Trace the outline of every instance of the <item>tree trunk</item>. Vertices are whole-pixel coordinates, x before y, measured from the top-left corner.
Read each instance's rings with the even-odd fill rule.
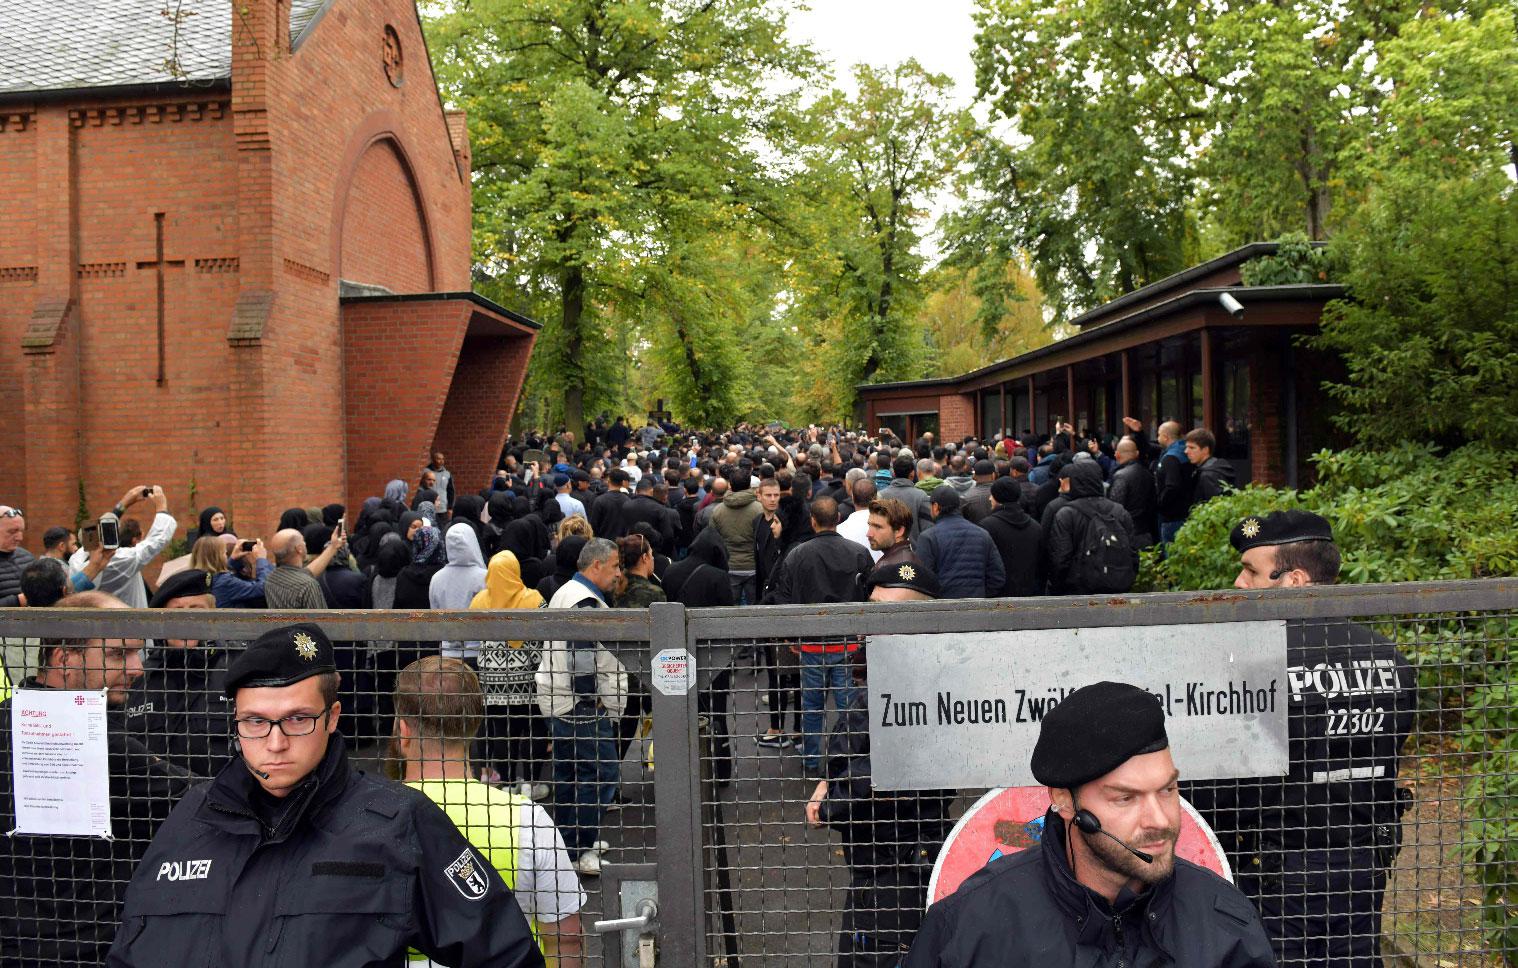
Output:
[[[581,328],[583,320],[585,284],[583,270],[576,265],[565,269],[562,277],[561,302],[561,323],[565,349],[564,358],[566,365],[564,370],[565,426],[579,435],[584,429],[584,374],[579,363],[583,350],[583,334]]]

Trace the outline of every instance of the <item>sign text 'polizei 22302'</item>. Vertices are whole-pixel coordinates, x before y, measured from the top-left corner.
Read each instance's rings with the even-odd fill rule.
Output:
[[[1147,690],[1164,711],[1173,756],[1185,779],[1221,779],[1285,775],[1287,771],[1289,682],[1286,677],[1286,623],[1269,621],[1201,625],[1039,630],[1009,632],[872,636],[868,642],[868,701],[873,785],[882,790],[1034,785],[1029,763],[1043,717],[1064,697],[1083,685],[1105,680],[1128,682]]]

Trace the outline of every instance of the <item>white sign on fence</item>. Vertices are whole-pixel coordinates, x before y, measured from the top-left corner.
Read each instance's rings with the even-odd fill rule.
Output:
[[[46,689],[16,689],[12,695],[12,743],[16,833],[110,838],[111,828],[106,711],[106,694],[102,691],[83,692]]]
[[[1035,785],[1029,765],[1042,717],[1065,696],[1084,685],[1105,680],[1127,682],[1149,691],[1165,712],[1172,753],[1184,780],[1284,776],[1288,768],[1286,633],[1284,621],[952,634],[883,635],[868,639],[868,707],[873,785],[880,791]]]

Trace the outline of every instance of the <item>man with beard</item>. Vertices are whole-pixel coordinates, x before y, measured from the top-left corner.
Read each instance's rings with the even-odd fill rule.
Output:
[[[931,907],[904,963],[905,968],[978,966],[1059,968],[1063,966],[1172,964],[1195,968],[1271,968],[1276,964],[1259,918],[1243,894],[1222,878],[1174,855],[1181,822],[1179,777],[1168,747],[1163,710],[1145,690],[1123,683],[1099,682],[1074,691],[1043,718],[1031,762],[1033,776],[1048,787],[1052,806],[1042,819],[1042,839],[1037,846],[991,864],[965,881],[954,894]]]
[[[0,838],[0,883],[6,886],[0,901],[0,964],[36,966],[98,965],[104,962],[115,929],[124,889],[154,832],[189,785],[190,776],[156,756],[122,725],[121,712],[133,685],[143,674],[142,639],[80,637],[42,639],[24,665],[34,674],[17,684],[18,691],[47,689],[106,694],[111,837],[17,835]],[[15,829],[11,698],[0,704],[0,821],[7,832]],[[58,608],[119,609],[127,606],[109,593],[89,591],[61,599]]]

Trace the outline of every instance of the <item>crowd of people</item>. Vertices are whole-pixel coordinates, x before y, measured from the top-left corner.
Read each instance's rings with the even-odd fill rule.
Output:
[[[1171,540],[1192,510],[1235,482],[1209,431],[1161,423],[1152,442],[1139,421],[1125,417],[1122,435],[1083,434],[1062,423],[1050,434],[943,442],[819,427],[739,426],[727,432],[692,432],[652,420],[639,429],[620,419],[573,432],[529,433],[509,442],[493,476],[476,491],[453,476],[444,454],[351,511],[340,503],[286,510],[272,530],[233,520],[218,506],[199,511],[184,554],[146,576],[180,528],[161,486],[133,486],[110,512],[120,533],[102,541],[105,518],[83,529],[48,528],[35,561],[20,545],[27,525],[21,510],[0,505],[0,606],[455,610],[641,608],[666,600],[692,607],[989,598],[1128,592],[1143,548]],[[144,661],[140,641],[5,641],[5,675],[20,688],[105,688],[127,727],[112,734],[112,798],[172,805],[197,778],[216,778],[185,812],[244,811],[256,845],[294,841],[321,780],[348,776],[339,711],[361,736],[390,736],[391,775],[443,806],[469,843],[449,875],[466,898],[490,882],[456,874],[488,864],[515,892],[540,949],[561,964],[579,963],[581,878],[600,874],[604,814],[618,805],[619,767],[650,706],[645,687],[601,641],[332,642],[313,624],[245,644],[163,640]],[[875,801],[870,790],[860,642],[762,646],[756,659],[769,725],[752,739],[759,748],[795,752],[815,787],[805,818],[840,830],[853,880],[839,964],[893,964],[910,945],[915,919],[871,920],[924,888],[916,875],[946,832],[952,792]],[[68,856],[100,883],[123,884],[137,865],[121,934],[106,911],[122,899],[105,891],[86,903],[43,884],[57,851],[12,845],[0,874],[31,885],[45,901],[6,912],[3,936],[31,938],[37,962],[66,957],[97,964],[114,936],[120,964],[151,964],[191,922],[163,930],[152,918],[184,902],[184,892],[151,884],[137,861],[147,840],[185,837],[191,822],[136,814],[116,846]],[[1333,582],[1338,562],[1326,524],[1295,521],[1267,526],[1267,555],[1253,554],[1260,531],[1235,533],[1244,587]],[[1358,797],[1382,827],[1396,827],[1385,769],[1314,806],[1328,826]],[[732,779],[731,668],[719,672],[701,699],[714,728],[718,782]],[[1266,911],[1277,952],[1298,923],[1371,914],[1354,911]],[[1387,746],[1339,754],[1394,762],[1410,725],[1399,717],[1387,726]],[[1240,830],[1239,805],[1199,787],[1195,798]],[[446,958],[471,941],[462,934],[408,940]],[[1339,645],[1383,658],[1384,642],[1352,637]],[[1386,865],[1380,854],[1370,883],[1377,918]],[[881,844],[910,843],[916,858],[881,850]],[[509,930],[481,943],[515,947]],[[74,655],[87,646],[110,657],[103,662]],[[830,734],[824,710],[830,697],[838,713]],[[1305,821],[1282,813],[1282,831]],[[288,689],[291,704],[263,700]]]

